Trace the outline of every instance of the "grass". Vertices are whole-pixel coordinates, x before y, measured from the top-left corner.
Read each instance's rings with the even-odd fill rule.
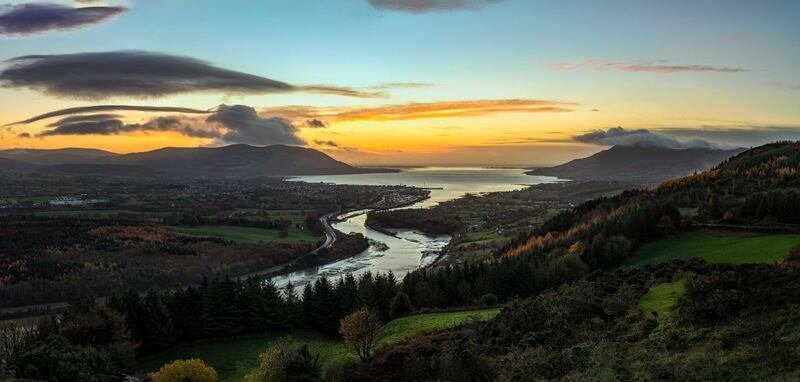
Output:
[[[800,234],[765,234],[732,232],[694,231],[646,244],[637,251],[636,255],[628,260],[625,265],[636,266],[679,259],[697,257],[704,258],[707,262],[716,264],[781,263],[789,249],[796,245],[800,244]]]
[[[656,317],[659,321],[669,316],[670,313],[680,297],[685,293],[686,284],[685,280],[678,280],[680,281],[662,283],[652,286],[648,292],[639,299],[639,309],[645,316],[649,316],[655,312]]]
[[[179,359],[199,358],[218,371],[221,382],[241,382],[247,373],[258,365],[258,356],[272,344],[292,345],[297,344],[306,344],[312,353],[319,353],[323,363],[323,373],[333,365],[346,360],[355,359],[355,355],[344,346],[338,339],[312,332],[292,332],[283,334],[228,340],[218,340],[180,346],[140,361],[136,369],[139,372],[146,373],[156,371],[164,364]],[[377,345],[378,347],[392,345],[408,339],[418,333],[455,327],[476,317],[484,320],[492,318],[500,312],[499,308],[480,310],[422,314],[399,318],[386,324]]]
[[[449,328],[457,326],[470,320],[475,317],[481,320],[487,320],[492,318],[500,312],[500,308],[493,308],[491,309],[453,312],[431,313],[422,314],[404,317],[396,319],[388,323],[384,326],[382,336],[378,342],[378,347],[390,345],[404,341],[412,337],[417,333],[437,330]]]
[[[294,333],[259,337],[228,340],[219,340],[181,346],[169,350],[151,357],[141,360],[137,367],[137,371],[144,373],[157,371],[162,365],[175,360],[182,359],[199,358],[217,371],[221,382],[240,382],[248,372],[258,366],[258,356],[269,346],[273,344],[291,345],[296,344],[306,344],[312,353],[319,353],[326,364],[348,358],[351,354],[344,345],[337,339],[310,332],[292,332]]]
[[[288,229],[288,236],[284,238],[280,237],[279,230],[248,227],[230,226],[212,226],[202,225],[200,226],[177,226],[173,228],[183,233],[196,236],[211,237],[215,237],[242,243],[258,243],[264,241],[289,242],[303,241],[316,243],[320,238],[311,234],[309,231],[292,228]]]

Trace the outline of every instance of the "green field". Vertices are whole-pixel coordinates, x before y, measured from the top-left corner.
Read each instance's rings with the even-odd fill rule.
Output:
[[[704,258],[707,262],[718,264],[781,263],[789,249],[800,244],[800,234],[765,234],[730,232],[694,231],[646,244],[631,258],[624,265],[637,266],[652,263],[696,257]]]
[[[306,230],[292,228],[288,229],[288,237],[282,239],[279,234],[279,230],[248,227],[228,226],[210,226],[203,225],[199,226],[177,226],[173,228],[180,232],[190,235],[208,237],[215,237],[242,243],[258,243],[264,241],[289,242],[304,241],[314,243],[320,240],[320,237],[315,236]]]
[[[319,354],[326,364],[351,357],[350,353],[342,343],[337,339],[314,333],[304,332],[295,332],[288,335],[279,335],[229,340],[220,340],[176,347],[166,352],[140,361],[137,370],[141,372],[152,372],[157,370],[163,365],[174,360],[181,359],[199,358],[216,370],[222,382],[241,382],[248,371],[258,366],[258,357],[270,344],[306,344],[311,352]]]
[[[639,305],[639,309],[645,316],[650,317],[655,311],[656,317],[659,321],[667,317],[681,296],[685,293],[686,285],[685,279],[673,282],[662,283],[652,286],[648,292],[640,298]]]
[[[415,315],[396,319],[388,323],[384,326],[382,336],[378,343],[378,347],[394,344],[405,340],[412,337],[419,332],[433,331],[457,326],[476,317],[482,320],[487,320],[492,318],[500,312],[499,308],[454,312],[430,313]]]
[[[323,362],[323,371],[332,365],[347,359],[355,359],[355,355],[348,350],[338,339],[311,332],[294,332],[287,334],[282,334],[252,338],[212,341],[180,346],[157,355],[141,360],[136,369],[141,372],[152,372],[158,369],[164,364],[177,359],[199,358],[217,370],[221,381],[226,382],[242,381],[247,372],[257,366],[259,354],[272,344],[306,344],[312,352],[319,353]],[[407,339],[420,332],[455,327],[477,316],[483,320],[492,318],[500,312],[499,308],[480,310],[422,314],[400,318],[386,324],[381,338],[378,342],[379,347],[394,344]]]

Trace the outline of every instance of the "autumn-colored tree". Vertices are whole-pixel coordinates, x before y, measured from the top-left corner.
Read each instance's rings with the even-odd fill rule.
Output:
[[[347,346],[354,350],[362,361],[369,361],[372,355],[372,351],[380,333],[382,325],[377,316],[365,307],[352,313],[344,318],[340,322],[340,332]]]
[[[218,377],[216,371],[211,367],[206,365],[202,360],[196,359],[191,359],[187,360],[176,360],[161,367],[157,372],[150,374],[151,379],[155,382],[218,382]]]
[[[266,351],[260,354],[259,359],[259,367],[253,370],[245,376],[245,382],[281,382],[286,380],[286,374],[283,366],[289,356],[288,352],[276,345],[271,345]]]

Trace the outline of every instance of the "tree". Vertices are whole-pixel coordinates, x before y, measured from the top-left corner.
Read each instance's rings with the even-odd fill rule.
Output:
[[[286,374],[283,366],[288,358],[288,353],[283,349],[276,345],[271,345],[266,351],[260,354],[259,359],[259,367],[253,370],[245,376],[245,382],[282,382],[286,380]]]
[[[245,382],[283,382],[288,381],[317,382],[322,381],[321,374],[321,364],[318,354],[312,355],[305,344],[295,349],[287,349],[278,345],[271,345],[259,358],[259,367],[251,371],[245,378]]]
[[[355,351],[361,360],[365,362],[371,360],[372,352],[373,348],[381,330],[382,324],[376,315],[371,311],[365,308],[363,308],[342,319],[340,323],[340,332],[346,345]]]
[[[207,365],[200,359],[190,359],[188,360],[176,360],[161,367],[157,372],[150,374],[150,376],[154,382],[218,382],[218,377],[216,371],[211,367]]]
[[[20,377],[57,382],[75,381],[92,382],[106,382],[114,379],[114,369],[110,357],[105,353],[90,347],[84,348],[71,344],[66,338],[52,334],[44,340],[35,344],[28,350],[20,354],[18,364],[20,368]]]
[[[393,299],[390,306],[390,316],[392,319],[400,317],[404,315],[412,310],[411,302],[407,294],[402,292],[398,292]]]

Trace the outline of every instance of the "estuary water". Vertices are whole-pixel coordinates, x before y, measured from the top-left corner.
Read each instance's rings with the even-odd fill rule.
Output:
[[[345,233],[356,232],[365,235],[371,242],[370,248],[355,256],[332,263],[275,277],[273,281],[280,287],[291,281],[294,286],[300,288],[320,277],[335,279],[348,273],[356,275],[369,271],[375,273],[392,271],[398,279],[412,270],[432,264],[451,239],[449,235],[427,235],[415,230],[390,230],[395,235],[390,235],[370,229],[365,224],[367,210],[353,212],[339,217],[339,221],[331,224],[333,228]],[[403,208],[427,208],[444,201],[455,199],[469,193],[476,194],[491,192],[519,190],[529,185],[559,182],[558,178],[553,177],[524,175],[524,169],[472,167],[420,167],[404,169],[398,173],[366,174],[294,177],[290,180],[320,183],[363,185],[404,185],[431,189],[430,198]]]

